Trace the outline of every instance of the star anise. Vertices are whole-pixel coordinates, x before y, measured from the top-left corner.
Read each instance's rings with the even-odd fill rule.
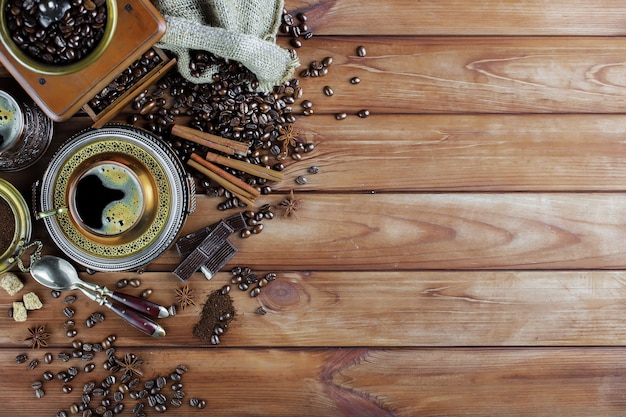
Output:
[[[289,146],[296,147],[297,136],[300,134],[297,132],[295,132],[292,124],[289,124],[285,127],[279,127],[279,133],[282,135],[278,137],[278,140],[282,142],[282,148],[283,154],[287,154]]]
[[[284,218],[289,217],[293,215],[296,219],[295,211],[299,210],[301,201],[300,199],[295,199],[294,194],[292,189],[290,192],[290,196],[279,203],[279,207],[282,207],[284,210]]]
[[[182,287],[177,289],[176,290],[176,300],[179,304],[182,310],[189,306],[193,305],[195,306],[194,296],[193,294],[193,290],[189,288],[189,284]]]
[[[123,374],[131,376],[134,374],[140,376],[144,375],[141,366],[144,362],[135,355],[131,353],[126,353],[122,359],[115,357],[116,366],[110,370],[113,372],[117,372],[121,371]]]
[[[33,349],[37,349],[48,346],[47,339],[51,336],[46,331],[45,324],[40,326],[36,326],[28,329],[29,333],[28,337],[23,340],[29,341],[29,347]]]

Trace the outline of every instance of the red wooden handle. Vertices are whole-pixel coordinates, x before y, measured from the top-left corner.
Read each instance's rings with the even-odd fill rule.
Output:
[[[165,336],[165,330],[159,325],[151,321],[151,320],[135,311],[131,310],[117,304],[110,304],[109,308],[130,324],[144,333],[154,337],[161,337]]]
[[[115,301],[120,304],[130,308],[146,316],[154,318],[159,318],[168,317],[169,314],[167,309],[157,304],[142,298],[118,292],[112,292],[107,295]]]

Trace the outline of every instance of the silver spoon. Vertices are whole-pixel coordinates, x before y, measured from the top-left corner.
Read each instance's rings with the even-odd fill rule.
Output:
[[[110,291],[106,288],[81,280],[78,276],[76,269],[67,261],[58,257],[46,255],[33,263],[30,268],[30,273],[37,282],[49,288],[57,290],[68,290],[79,289],[91,299],[109,308],[129,323],[143,332],[154,337],[161,337],[165,335],[165,330],[159,325],[146,318],[143,314],[157,318],[166,317],[170,314],[164,307],[141,298]],[[112,304],[105,296],[108,296],[120,304]],[[127,309],[122,306],[130,307],[132,310]]]

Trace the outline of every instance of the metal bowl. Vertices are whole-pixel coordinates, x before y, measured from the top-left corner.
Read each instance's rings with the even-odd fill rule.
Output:
[[[107,16],[107,20],[103,36],[93,50],[83,58],[70,64],[64,65],[54,65],[44,63],[29,56],[18,47],[12,39],[6,23],[6,8],[7,0],[0,0],[0,40],[12,56],[23,66],[37,73],[48,75],[62,75],[69,74],[83,70],[95,62],[103,53],[109,45],[114,35],[117,22],[118,12],[116,0],[106,0]]]
[[[45,225],[53,240],[63,252],[75,261],[93,270],[104,271],[120,271],[141,269],[168,248],[179,232],[186,218],[195,209],[195,191],[192,180],[171,148],[158,138],[144,130],[124,125],[108,125],[100,129],[89,129],[78,134],[65,143],[53,157],[41,181],[40,200],[41,211],[60,213],[43,219]]]
[[[20,192],[11,184],[7,181],[0,178],[0,198],[4,199],[12,210],[15,221],[15,232],[12,241],[9,246],[0,256],[0,273],[8,270],[16,264],[17,260],[28,243],[31,237],[32,229],[32,223],[30,213],[26,202]]]

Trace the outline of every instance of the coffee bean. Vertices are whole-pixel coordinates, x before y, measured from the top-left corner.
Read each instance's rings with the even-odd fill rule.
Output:
[[[140,286],[141,286],[141,280],[137,278],[134,278],[129,281],[130,286],[136,288]]]
[[[48,364],[52,363],[53,359],[53,357],[52,353],[49,352],[44,355],[44,361],[47,365]]]
[[[295,48],[299,48],[302,46],[302,42],[299,39],[293,38],[291,39],[290,40],[290,45]]]
[[[63,393],[68,394],[72,392],[73,388],[69,385],[64,385],[62,388]]]
[[[21,354],[16,356],[15,361],[18,365],[19,364],[23,363],[27,361],[28,357],[26,354]]]
[[[89,373],[93,371],[95,369],[95,365],[94,363],[90,363],[86,365],[85,364],[84,371],[85,373]]]
[[[34,389],[38,389],[42,388],[43,384],[41,381],[36,381],[32,383],[31,386]]]
[[[75,337],[77,334],[77,330],[75,329],[69,329],[71,330],[67,330],[66,335],[67,337],[72,338],[70,337]]]
[[[143,298],[148,298],[152,295],[153,291],[152,289],[147,289],[143,291],[140,296]]]
[[[262,307],[258,307],[255,311],[256,314],[263,315],[267,314],[267,311]]]
[[[117,281],[116,286],[119,290],[120,289],[125,287],[129,284],[129,280],[125,278],[124,278]]]
[[[61,295],[61,291],[57,290],[52,290],[51,292],[51,296],[54,298],[59,298]]]
[[[43,389],[40,388],[35,390],[35,394],[36,398],[40,399],[44,397],[45,395],[45,393]]]
[[[9,318],[13,318],[14,312],[13,307],[9,307],[8,310],[8,316]]]
[[[362,80],[358,77],[353,77],[350,79],[350,83],[353,84],[359,84],[361,81]]]
[[[323,89],[324,94],[327,96],[333,96],[334,94],[334,93],[333,89],[329,86],[325,86]]]
[[[76,298],[76,296],[74,295],[67,295],[64,300],[65,304],[71,304],[75,302]]]
[[[35,369],[39,364],[39,360],[35,359],[33,359],[29,364],[28,368],[31,370]]]
[[[55,378],[54,377],[53,373],[49,371],[47,371],[43,373],[42,376],[45,381],[50,381]]]
[[[366,48],[363,46],[358,46],[356,50],[357,55],[360,57],[365,57],[367,53]]]
[[[70,319],[74,316],[75,312],[71,307],[65,307],[63,310],[63,314],[69,319]]]
[[[308,180],[303,176],[298,176],[295,180],[296,183],[300,185],[302,185],[307,184]]]
[[[342,120],[347,118],[347,113],[343,112],[341,113],[339,113],[335,114],[335,118],[338,120]]]
[[[357,113],[358,117],[363,118],[367,118],[370,114],[369,110],[365,109],[364,109],[362,110],[361,110]]]

